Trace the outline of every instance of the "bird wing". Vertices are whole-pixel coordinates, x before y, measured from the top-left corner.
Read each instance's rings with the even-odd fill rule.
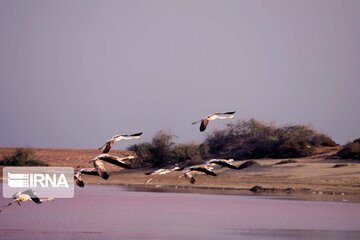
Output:
[[[88,175],[98,175],[97,170],[94,168],[83,168],[81,169],[76,171],[74,175],[74,177],[77,176],[75,177],[79,177],[83,174]]]
[[[159,169],[149,172],[143,173],[146,175],[156,175],[164,171],[166,169]]]
[[[81,188],[83,188],[85,185],[84,181],[82,180],[81,176],[74,175],[74,180],[75,184]]]
[[[210,170],[209,169],[209,168],[201,166],[194,166],[190,168],[190,171],[196,171],[205,173],[207,175],[216,176],[218,175],[214,172]]]
[[[94,168],[83,168],[81,169],[75,173],[74,177],[74,181],[76,185],[82,188],[85,186],[85,183],[81,177],[82,174],[89,175],[99,175],[96,169]]]
[[[78,170],[74,173],[74,179],[75,181],[75,177],[80,177],[82,174],[82,169]]]
[[[173,171],[182,171],[185,167],[184,166],[180,167],[177,166],[171,169]]]
[[[98,173],[100,177],[106,180],[110,177],[109,176],[105,168],[103,163],[99,160],[95,160],[94,162],[93,160],[93,164]]]
[[[124,137],[139,136],[143,134],[143,132],[137,132],[139,133],[129,134],[120,134],[113,136],[113,138]]]
[[[154,177],[155,176],[159,174],[162,175],[166,174],[172,171],[168,169],[159,169],[154,171],[149,173],[145,173],[146,175],[150,175],[154,176],[152,177],[145,182],[145,185],[147,185]]]
[[[194,122],[192,122],[192,125],[196,124],[202,121],[204,119],[199,120]]]
[[[105,147],[103,150],[103,153],[108,153],[111,149],[113,145],[114,141],[115,140],[111,140],[111,141],[106,142]]]
[[[209,122],[209,120],[207,119],[203,119],[201,122],[200,126],[200,130],[201,132],[205,131],[206,128]]]
[[[233,169],[238,169],[238,167],[229,163],[229,162],[222,160],[212,160],[208,162],[210,163],[219,165],[223,167],[227,167]]]
[[[129,135],[130,136],[139,136],[143,134],[143,132],[138,132],[140,133],[137,133]]]
[[[231,115],[235,114],[236,111],[233,111],[231,112],[217,113],[211,114],[214,115]]]
[[[130,134],[120,134],[113,136],[112,140],[117,142],[118,141],[125,139],[127,140],[132,139],[138,139],[141,137],[139,136],[143,134],[143,132],[138,132],[140,133]]]
[[[135,159],[135,156],[131,155],[124,157],[118,159],[122,160],[120,161],[127,160]]]
[[[154,176],[159,175],[164,175],[169,173],[173,171],[181,171],[177,169],[179,168],[174,169],[176,168],[171,168],[173,169],[160,169],[150,172],[145,173],[145,175],[150,175]],[[155,177],[153,177],[148,180],[147,181],[145,184],[146,185]]]
[[[231,112],[225,113],[217,113],[210,116],[209,115],[207,119],[209,120],[222,119],[227,119],[234,118],[234,115],[230,114],[227,114],[229,113],[233,113]]]
[[[56,200],[52,197],[48,198],[40,199],[41,202],[54,201]]]
[[[172,172],[174,170],[170,169],[165,169],[157,174],[162,175],[164,175]]]
[[[109,155],[105,156],[103,156],[99,158],[99,159],[104,161],[115,165],[123,168],[130,169],[132,168],[129,164],[124,162],[121,158],[115,156]]]
[[[98,175],[98,173],[96,169],[94,168],[84,168],[80,170],[81,172],[81,174],[90,175]]]
[[[196,181],[195,177],[196,173],[197,172],[190,171],[188,171],[184,173],[185,178],[192,184],[194,184]]]
[[[146,185],[154,178],[151,178],[147,180],[144,185]]]
[[[41,202],[40,198],[37,195],[33,189],[29,189],[27,190],[22,192],[22,194],[25,194],[29,196],[33,202],[37,203],[38,204],[42,203]]]

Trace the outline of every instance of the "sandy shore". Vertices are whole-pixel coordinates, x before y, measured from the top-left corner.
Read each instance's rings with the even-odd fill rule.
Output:
[[[197,181],[195,184],[191,184],[184,179],[178,179],[179,173],[175,172],[164,176],[156,176],[146,187],[151,188],[176,189],[204,189],[238,191],[248,190],[256,186],[260,186],[254,189],[261,193],[269,194],[286,193],[293,193],[341,196],[347,195],[360,200],[360,162],[349,160],[329,159],[339,148],[323,148],[318,150],[318,154],[310,157],[292,159],[296,162],[274,165],[284,159],[255,159],[262,165],[240,170],[234,170],[222,168],[216,168],[217,177],[206,176],[200,174],[196,176]],[[100,153],[98,150],[76,149],[34,149],[37,158],[50,164],[50,166],[67,166],[77,168],[93,166],[87,161]],[[97,177],[89,176],[84,176],[84,180],[90,184],[118,184],[137,187],[144,187],[144,183],[150,178],[143,173],[153,170],[148,168],[144,168],[128,170],[120,170],[115,166],[105,163],[106,167],[110,172],[111,176],[109,180],[103,180]],[[15,148],[0,148],[0,158],[13,153]],[[126,151],[115,150],[110,153],[119,156],[123,156],[130,153]],[[239,165],[245,161],[236,161],[235,164]]]

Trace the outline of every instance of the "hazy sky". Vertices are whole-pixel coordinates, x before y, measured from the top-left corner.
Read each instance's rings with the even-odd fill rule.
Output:
[[[10,1],[0,0],[0,146],[64,147],[69,148],[97,148],[113,135],[119,133],[144,132],[143,139],[149,141],[158,130],[167,129],[177,136],[179,142],[200,141],[207,135],[190,123],[210,113],[237,110],[236,119],[209,123],[208,132],[221,128],[227,123],[252,118],[281,126],[285,124],[308,124],[342,144],[360,137],[360,1],[354,0],[234,0],[199,0],[59,1]],[[121,149],[137,141],[117,143],[116,148]]]

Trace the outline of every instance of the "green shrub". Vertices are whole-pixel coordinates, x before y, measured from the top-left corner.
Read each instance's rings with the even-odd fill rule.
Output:
[[[360,160],[360,142],[354,141],[355,142],[348,143],[345,145],[343,147],[337,154],[341,159],[356,159]]]
[[[17,148],[14,154],[8,156],[4,156],[4,160],[0,161],[0,165],[9,166],[48,166],[48,164],[42,161],[35,159],[35,155],[33,149]]]
[[[324,134],[323,134],[318,133],[313,136],[312,135],[311,141],[312,145],[316,146],[320,146],[333,147],[337,145],[335,141],[334,141],[328,136]]]
[[[171,161],[173,156],[172,151],[174,144],[172,140],[172,134],[167,131],[161,130],[153,137],[151,143],[147,142],[139,144],[135,144],[129,147],[128,150],[135,152],[138,158],[142,163],[144,165],[150,165],[155,167],[163,165],[167,162]]]
[[[228,124],[224,130],[218,130],[207,136],[205,142],[209,147],[209,153],[216,156],[220,157],[242,159],[263,157],[269,153],[273,146],[277,141],[275,134],[275,129],[273,126],[252,119],[248,121],[240,121],[236,124]]]
[[[198,145],[194,143],[186,144],[175,144],[172,139],[173,135],[168,131],[160,130],[156,134],[151,141],[133,145],[128,148],[128,150],[135,152],[139,160],[139,164],[143,166],[151,166],[156,167],[166,165],[172,163],[176,163],[183,162],[195,156],[200,155],[201,150],[206,151],[206,149],[202,149]]]
[[[292,125],[278,128],[270,124],[268,124],[251,119],[247,121],[240,121],[236,124],[228,124],[226,128],[222,130],[218,130],[208,135],[205,141],[209,148],[209,152],[214,157],[219,157],[240,159],[259,158],[269,157],[274,158],[288,158],[309,156],[315,152],[315,146],[331,146],[336,144],[331,138],[323,134],[318,133],[308,126],[300,125]]]
[[[284,127],[277,129],[276,133],[278,140],[277,148],[274,151],[272,156],[281,158],[304,157],[308,156],[314,153],[314,146],[311,142],[311,140],[316,133],[315,131],[310,128],[306,126],[300,125],[294,125],[290,126]]]
[[[209,157],[209,148],[208,144],[204,143],[203,143],[198,146],[199,148],[199,152],[200,156],[204,159],[208,159]]]
[[[152,140],[151,144],[150,153],[152,158],[151,160],[154,166],[158,166],[162,165],[168,161],[171,160],[172,154],[172,149],[175,143],[172,140],[172,134],[166,131],[162,130],[161,129],[155,136]]]
[[[172,151],[173,157],[176,161],[177,162],[183,162],[186,160],[190,159],[194,156],[196,155],[200,155],[200,150],[199,145],[194,143],[189,143],[191,144],[176,144],[173,149]]]

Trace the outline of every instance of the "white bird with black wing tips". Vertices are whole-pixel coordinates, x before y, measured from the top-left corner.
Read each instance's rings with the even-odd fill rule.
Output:
[[[110,176],[105,167],[103,161],[108,163],[113,164],[122,168],[129,169],[133,168],[131,166],[131,165],[125,162],[124,161],[124,160],[128,160],[136,158],[134,156],[130,156],[124,157],[123,158],[107,154],[101,154],[89,161],[92,162],[94,167],[101,178],[107,180],[109,177]]]
[[[101,154],[96,157],[95,158],[95,159],[104,161],[117,166],[122,167],[120,168],[131,169],[132,167],[132,166],[124,161],[124,160],[128,160],[136,158],[135,157],[131,155],[124,157],[118,157],[113,155],[107,154]]]
[[[211,114],[204,118],[198,121],[192,123],[193,125],[198,123],[201,122],[200,126],[200,130],[201,132],[205,131],[206,128],[210,120],[211,121],[217,119],[227,119],[234,118],[235,111],[232,112],[216,113]]]
[[[109,175],[102,161],[100,160],[96,157],[93,159],[89,161],[92,162],[94,167],[96,170],[99,176],[103,179],[107,180],[109,177]]]
[[[238,170],[238,167],[232,164],[235,161],[232,159],[212,159],[208,161],[207,164],[214,165],[218,165],[222,167],[226,167],[231,169],[235,169]]]
[[[13,197],[14,201],[9,203],[8,204],[3,206],[0,208],[0,212],[7,208],[15,203],[17,203],[20,207],[21,205],[21,203],[24,202],[31,201],[37,204],[41,204],[43,202],[50,201],[54,201],[54,198],[42,198],[40,199],[37,194],[33,189],[29,189],[22,192],[18,192],[13,195]]]
[[[85,186],[85,184],[81,176],[82,175],[92,175],[99,176],[98,171],[94,168],[83,168],[79,170],[74,174],[74,181],[77,186],[81,187],[81,188]]]
[[[122,140],[139,139],[142,134],[142,132],[138,132],[140,133],[131,134],[127,135],[128,134],[119,134],[115,135],[103,145],[102,146],[98,148],[98,150],[102,150],[103,148],[103,153],[108,153],[111,149],[114,143]]]
[[[170,173],[174,171],[180,171],[184,169],[185,168],[182,168],[177,166],[172,168],[166,169],[164,169],[164,168],[156,170],[151,172],[145,173],[145,175],[151,175],[152,177],[145,182],[145,186],[146,185],[157,175],[164,175]]]
[[[202,164],[204,165],[196,165],[188,167],[183,170],[183,174],[178,177],[180,178],[184,177],[192,184],[194,184],[196,181],[195,176],[199,173],[204,173],[207,175],[213,176],[217,176],[217,174],[211,170],[213,170],[213,168],[211,165],[207,164]]]

